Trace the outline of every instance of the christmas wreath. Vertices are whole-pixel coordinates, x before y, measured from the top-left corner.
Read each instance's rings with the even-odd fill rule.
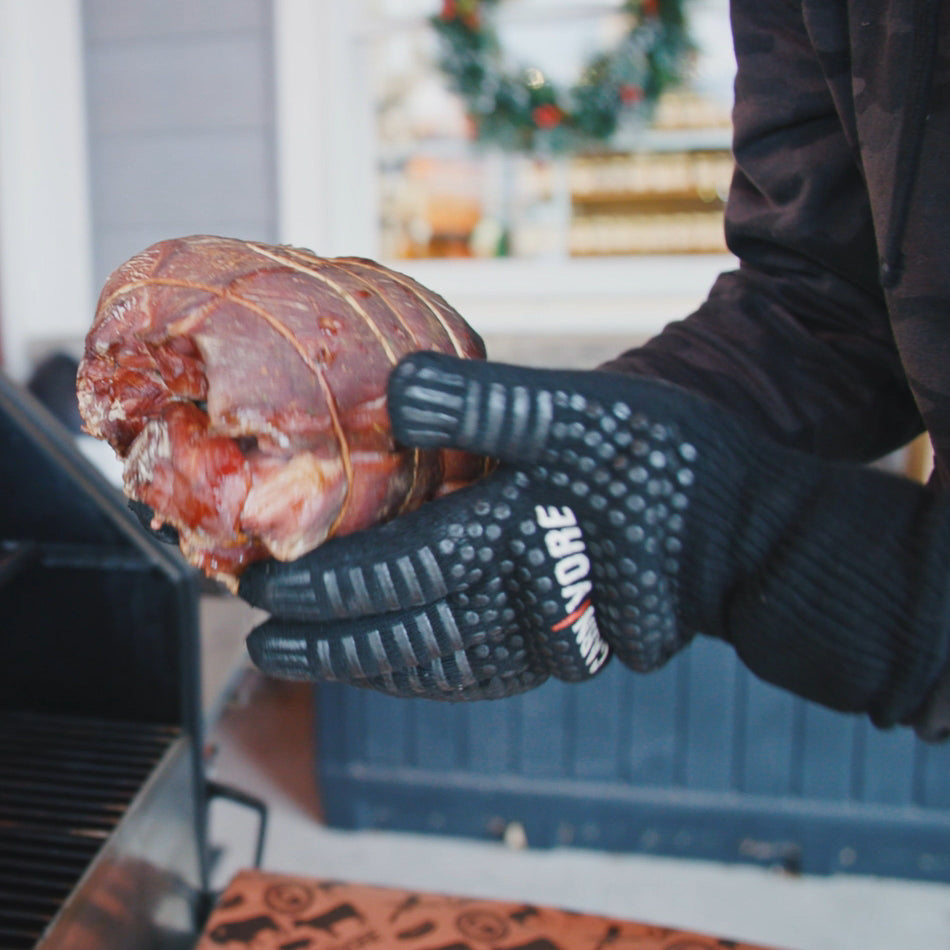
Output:
[[[663,91],[683,79],[694,47],[689,38],[681,0],[624,0],[620,10],[628,19],[627,31],[615,49],[599,54],[586,64],[577,82],[567,90],[557,87],[538,69],[531,66],[510,70],[505,62],[504,51],[491,17],[500,0],[444,0],[441,11],[430,19],[440,39],[440,66],[453,88],[463,99],[477,139],[511,149],[530,150],[542,148],[555,151],[605,142],[613,136],[625,116],[646,114]]]

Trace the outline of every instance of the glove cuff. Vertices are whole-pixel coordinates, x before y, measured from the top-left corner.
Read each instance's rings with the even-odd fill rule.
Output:
[[[733,464],[697,473],[701,488],[693,497],[681,588],[682,609],[687,625],[730,642],[747,666],[761,678],[824,705],[844,711],[867,712],[878,726],[916,721],[947,662],[950,621],[947,569],[950,559],[950,502],[919,485],[863,466],[832,463],[751,438],[737,446]]]

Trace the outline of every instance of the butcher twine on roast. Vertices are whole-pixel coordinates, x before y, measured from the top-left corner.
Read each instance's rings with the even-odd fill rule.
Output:
[[[77,377],[79,404],[87,433],[108,441],[124,461],[124,492],[154,510],[156,522],[174,525],[187,560],[232,587],[245,565],[268,556],[291,561],[332,536],[352,532],[411,509],[441,491],[477,477],[484,470],[482,461],[456,452],[408,450],[393,444],[385,402],[386,383],[392,366],[409,351],[434,350],[483,359],[482,340],[442,298],[406,276],[367,259],[321,258],[306,250],[211,236],[193,236],[156,243],[118,268],[105,283]]]

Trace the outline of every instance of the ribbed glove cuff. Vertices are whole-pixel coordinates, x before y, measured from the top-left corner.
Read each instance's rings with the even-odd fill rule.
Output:
[[[732,446],[732,464],[722,464],[723,453],[708,449],[702,453],[711,465],[699,473],[686,538],[681,600],[685,623],[703,632],[729,640],[750,669],[763,679],[827,706],[847,711],[867,712],[878,726],[917,721],[947,663],[950,622],[950,501],[910,481],[861,466],[831,463],[763,442],[746,439]]]

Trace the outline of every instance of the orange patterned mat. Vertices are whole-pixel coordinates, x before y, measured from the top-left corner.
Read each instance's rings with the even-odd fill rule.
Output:
[[[209,950],[251,948],[255,950],[459,950],[728,950],[766,950],[744,943],[645,924],[540,906],[432,894],[398,889],[299,877],[248,870],[237,873],[213,910],[195,950]]]

